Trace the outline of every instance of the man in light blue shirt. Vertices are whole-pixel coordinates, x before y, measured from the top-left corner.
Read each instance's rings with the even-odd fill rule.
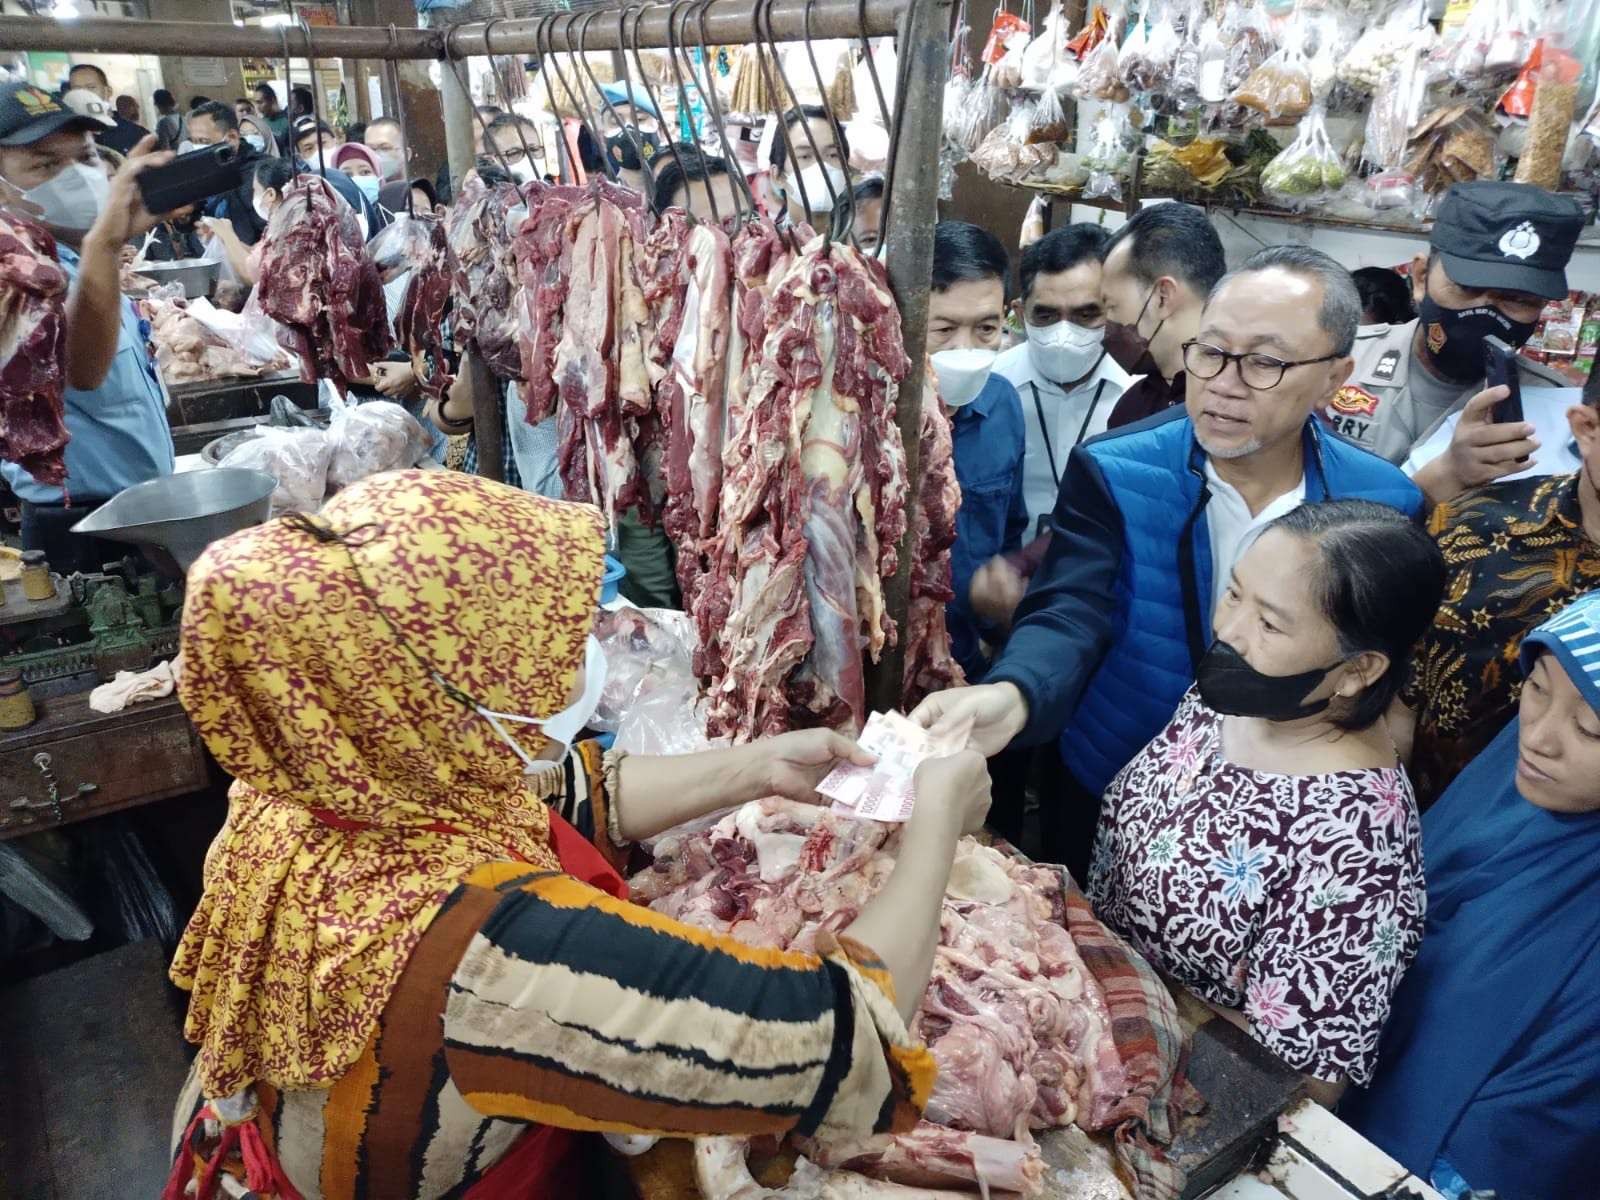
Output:
[[[71,281],[66,302],[65,421],[71,440],[65,449],[66,487],[43,485],[18,464],[0,461],[0,475],[22,502],[23,547],[44,550],[56,571],[96,570],[106,556],[104,546],[69,533],[70,526],[125,488],[173,472],[174,450],[166,415],[167,393],[146,346],[147,331],[120,290],[119,263],[121,248],[159,223],[143,206],[137,183],[138,172],[171,159],[171,152],[153,153],[154,136],[144,139],[115,178],[107,183],[90,136],[94,125],[31,84],[11,83],[0,86],[0,204],[45,226],[56,239],[57,254]]]

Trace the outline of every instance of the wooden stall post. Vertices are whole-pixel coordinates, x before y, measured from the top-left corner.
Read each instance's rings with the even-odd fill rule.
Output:
[[[905,447],[908,491],[906,502],[908,515],[913,512],[920,489],[920,432],[924,390],[928,305],[940,169],[943,93],[949,67],[951,0],[913,0],[902,17],[898,53],[904,66],[895,98],[897,141],[893,151],[885,257],[891,285],[900,309],[905,350],[913,365],[897,396],[897,421]],[[899,637],[869,674],[868,703],[878,711],[898,708],[902,690],[912,556],[916,547],[914,523],[908,520],[906,535],[901,538],[898,571],[885,585],[885,607],[899,629]]]

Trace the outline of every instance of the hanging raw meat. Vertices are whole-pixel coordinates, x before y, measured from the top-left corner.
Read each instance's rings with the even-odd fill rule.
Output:
[[[496,378],[514,381],[523,378],[518,342],[517,310],[520,305],[517,268],[512,255],[512,219],[521,212],[523,198],[511,183],[487,187],[474,175],[464,184],[460,196],[450,210],[446,233],[451,274],[452,336],[458,350],[475,349]]]
[[[62,486],[65,481],[64,449],[70,438],[64,422],[65,350],[65,301],[69,281],[57,258],[53,239],[39,226],[11,214],[0,214],[0,459],[18,464],[43,485]]]
[[[664,427],[666,499],[662,522],[676,549],[679,586],[689,612],[698,608],[701,582],[709,568],[702,544],[716,532],[723,471],[724,398],[729,339],[731,250],[727,236],[718,226],[701,221],[689,234],[682,257],[687,282],[676,317],[679,328],[667,374],[656,391],[656,409]]]
[[[264,236],[258,297],[262,310],[280,323],[279,341],[300,359],[302,378],[309,382],[325,376],[344,388],[350,380],[369,378],[371,362],[382,360],[393,345],[379,272],[366,250],[356,212],[319,176],[305,171],[289,183]]]
[[[945,606],[953,599],[951,551],[956,536],[955,519],[962,498],[954,467],[951,422],[939,399],[934,374],[929,370],[925,376],[922,404],[918,487],[912,522],[913,542],[901,705],[908,711],[930,693],[962,685],[966,678],[953,656],[945,618]]]
[[[425,391],[435,399],[442,397],[451,380],[442,340],[442,321],[453,283],[448,240],[443,220],[432,212],[401,213],[368,243],[368,251],[379,270],[399,347],[410,355],[417,379]]]
[[[904,454],[895,420],[894,388],[909,368],[900,340],[900,325],[881,265],[849,247],[816,239],[771,288],[757,356],[746,378],[725,458],[721,524],[712,569],[725,577],[723,588],[707,588],[708,620],[722,631],[712,667],[709,731],[743,740],[804,723],[859,727],[866,715],[861,655],[876,659],[895,631],[883,604],[882,580],[894,573],[906,520]]]
[[[525,406],[525,419],[531,424],[541,422],[556,411],[557,388],[554,376],[556,348],[562,337],[563,310],[570,285],[573,210],[586,196],[582,189],[536,185],[528,187],[528,214],[517,230],[511,246],[517,284],[515,303],[505,310],[515,323],[515,351],[519,357],[516,375],[524,382],[520,389]]]

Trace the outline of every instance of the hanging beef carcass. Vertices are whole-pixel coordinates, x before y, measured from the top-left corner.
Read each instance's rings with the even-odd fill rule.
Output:
[[[912,517],[913,549],[907,614],[901,704],[908,712],[928,694],[965,683],[965,676],[953,655],[945,617],[946,605],[953,599],[951,551],[956,536],[955,519],[962,498],[954,467],[951,422],[940,403],[933,371],[927,371],[922,396],[918,483]]]
[[[486,185],[475,176],[467,181],[449,214],[446,234],[451,274],[452,336],[458,350],[474,349],[497,379],[514,381],[523,378],[517,327],[518,274],[512,252],[512,217],[522,210],[523,198],[512,184]]]
[[[875,660],[895,632],[883,603],[882,580],[894,574],[906,521],[904,453],[895,419],[894,389],[909,367],[900,341],[899,320],[881,266],[848,247],[816,238],[769,291],[758,353],[744,383],[741,411],[727,447],[714,570],[725,577],[725,589],[707,589],[708,619],[723,628],[714,657],[708,729],[743,740],[803,723],[859,726],[865,717],[862,652]]]
[[[67,275],[58,262],[53,240],[43,228],[12,214],[0,214],[0,458],[18,464],[43,485],[61,486],[65,481],[64,451],[69,437],[64,421],[65,355]]]
[[[529,211],[512,244],[520,288],[516,305],[526,421],[534,423],[558,416],[558,465],[567,498],[598,503],[614,526],[619,513],[636,509],[647,523],[654,522],[661,491],[648,478],[655,455],[656,430],[647,353],[652,340],[651,318],[642,287],[639,247],[644,243],[642,200],[637,194],[598,181],[586,188],[532,185],[526,190]]]
[[[656,407],[664,432],[666,498],[662,522],[676,549],[676,570],[686,609],[693,613],[699,606],[701,585],[709,568],[703,545],[717,530],[723,468],[724,406],[730,327],[731,246],[725,233],[716,225],[700,221],[686,237],[680,261],[686,281],[678,307],[671,315],[678,327],[666,376],[656,389]]]
[[[262,310],[280,323],[279,341],[299,359],[304,381],[329,377],[342,387],[352,380],[368,378],[372,361],[381,361],[393,345],[379,272],[366,250],[356,213],[322,177],[303,171],[285,187],[282,201],[274,211],[264,239],[258,296]]]
[[[572,213],[587,193],[578,188],[534,184],[527,189],[527,215],[516,230],[511,246],[516,286],[515,303],[505,310],[513,317],[516,334],[517,376],[523,381],[520,389],[525,408],[524,417],[532,425],[554,414],[558,395],[554,374],[556,350],[562,337],[563,311],[570,287]]]
[[[414,372],[422,388],[430,397],[441,399],[451,380],[442,340],[442,322],[451,291],[453,270],[444,220],[431,212],[401,213],[368,242],[368,251],[377,267],[384,286],[387,309],[394,328],[398,346],[410,356]]]

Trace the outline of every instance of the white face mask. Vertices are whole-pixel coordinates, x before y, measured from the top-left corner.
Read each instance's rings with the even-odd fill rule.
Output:
[[[970,403],[981,393],[988,380],[997,357],[997,351],[979,348],[958,348],[935,352],[929,357],[938,379],[940,396],[948,407],[957,408]]]
[[[1025,325],[1031,360],[1036,370],[1048,380],[1057,383],[1070,383],[1081,379],[1091,371],[1104,353],[1105,328],[1089,329],[1066,320],[1047,326]]]
[[[525,156],[522,158],[508,164],[509,172],[519,185],[524,185],[533,181],[537,178],[538,173],[536,165]]]
[[[255,134],[245,134],[242,140],[257,152],[263,152],[265,149],[265,140],[263,136]]]
[[[836,197],[842,199],[845,194],[845,175],[841,168],[830,165],[814,163],[800,171],[797,182],[791,177],[788,190],[791,201],[802,205],[802,187],[804,200],[803,206],[808,206],[813,213],[828,213],[833,209]],[[830,182],[833,190],[830,195],[829,186]]]
[[[100,166],[73,161],[52,178],[24,193],[26,199],[39,206],[47,223],[66,231],[81,232],[91,228],[103,209],[109,196],[110,183]]]
[[[252,207],[255,213],[263,223],[267,223],[271,221],[272,210],[264,207],[259,198],[252,200]]]
[[[490,722],[500,737],[524,763],[525,775],[551,767],[551,762],[533,759],[499,722],[504,721],[540,726],[545,736],[568,749],[593,715],[601,699],[607,675],[607,664],[603,649],[591,634],[586,641],[583,691],[576,702],[559,713],[547,718],[536,718],[513,714],[493,712],[479,705],[475,710]]]
[[[352,176],[352,181],[360,192],[365,196],[367,200],[375,204],[377,202],[382,182],[377,176]]]
[[[394,181],[400,179],[404,172],[404,158],[400,152],[385,150],[375,150],[382,172],[385,181]]]
[[[198,148],[195,143],[186,138],[179,142],[177,149],[178,154],[186,154]]]

